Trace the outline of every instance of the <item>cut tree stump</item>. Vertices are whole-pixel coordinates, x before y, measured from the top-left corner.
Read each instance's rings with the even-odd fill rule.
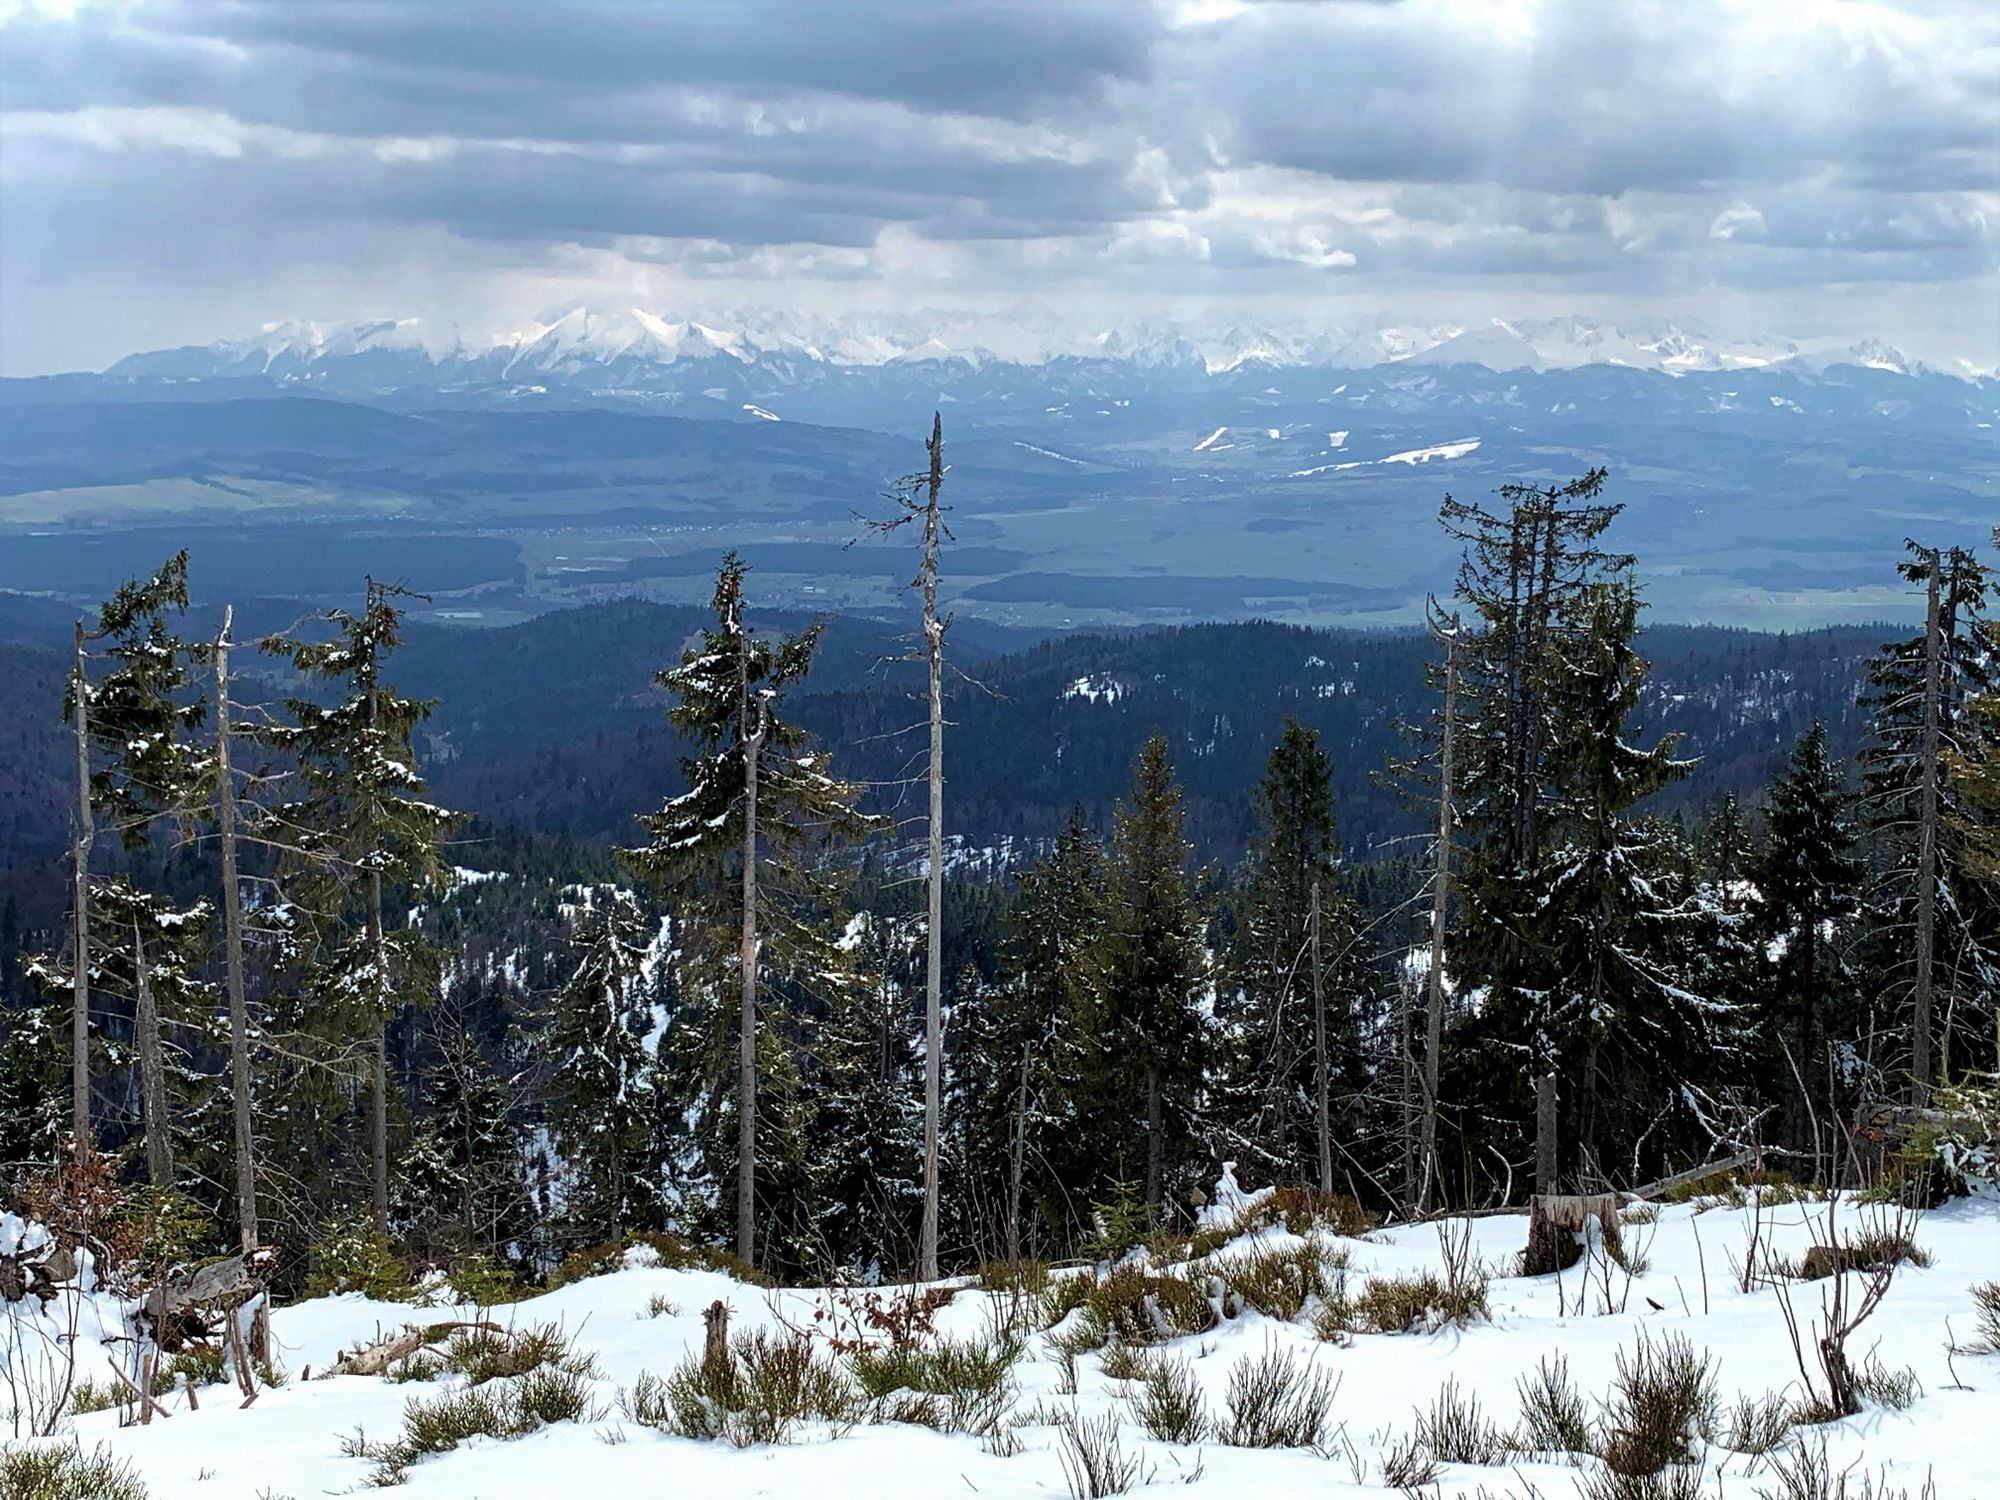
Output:
[[[706,1335],[703,1365],[704,1372],[710,1372],[727,1368],[729,1361],[729,1347],[728,1328],[731,1309],[718,1298],[703,1313]]]
[[[1601,1241],[1610,1251],[1621,1248],[1617,1193],[1578,1194],[1536,1194],[1530,1199],[1528,1241],[1522,1255],[1522,1275],[1532,1277],[1567,1269],[1581,1259],[1589,1223],[1596,1221]]]

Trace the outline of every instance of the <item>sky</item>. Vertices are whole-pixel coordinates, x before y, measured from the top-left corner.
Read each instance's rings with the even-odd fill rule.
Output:
[[[1569,313],[1811,337],[1882,338],[1936,362],[2000,363],[2000,5],[1988,0],[1010,0],[267,0],[0,0],[0,373],[101,367],[129,351],[245,335],[270,322],[419,316],[477,342],[573,300],[701,313],[747,305],[809,309],[1036,306],[1105,321],[1203,310],[1337,326],[1376,312],[1454,319]]]

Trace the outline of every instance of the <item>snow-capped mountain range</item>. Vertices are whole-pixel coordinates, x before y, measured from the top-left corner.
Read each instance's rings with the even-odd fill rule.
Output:
[[[1845,364],[1914,375],[1931,369],[1881,341],[1806,347],[1773,335],[1724,337],[1687,322],[1614,323],[1576,316],[1471,324],[1380,318],[1346,326],[1254,325],[1217,318],[1189,321],[1154,319],[1097,327],[1034,308],[1005,315],[919,312],[825,317],[770,309],[723,317],[681,316],[636,306],[578,306],[557,309],[482,342],[413,317],[340,325],[299,322],[270,324],[252,337],[131,355],[104,372],[111,377],[184,379],[251,378],[310,382],[340,372],[342,386],[357,378],[391,385],[471,382],[543,387],[681,365],[878,367],[943,361],[974,368],[1003,364],[1032,367],[1063,361],[1106,361],[1155,371],[1215,375],[1250,367],[1364,369],[1397,363],[1425,366],[1474,365],[1498,372],[1560,370],[1605,364],[1676,374],[1783,366],[1804,372]]]

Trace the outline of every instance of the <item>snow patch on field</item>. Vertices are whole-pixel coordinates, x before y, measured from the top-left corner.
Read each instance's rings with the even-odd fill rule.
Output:
[[[1089,461],[1077,458],[1022,441],[1016,440],[1015,445],[1037,455],[1081,467],[1091,467]]]
[[[1429,462],[1433,459],[1444,460],[1457,459],[1480,448],[1480,440],[1475,438],[1389,455],[1380,461],[1384,463],[1401,463],[1412,464]]]

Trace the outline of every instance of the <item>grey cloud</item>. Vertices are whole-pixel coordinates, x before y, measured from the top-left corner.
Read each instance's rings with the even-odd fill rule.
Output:
[[[386,262],[374,311],[396,311],[415,256],[445,253],[539,272],[567,264],[577,246],[695,278],[836,280],[876,275],[893,240],[899,271],[978,293],[1060,283],[1107,299],[1176,284],[1218,296],[1308,295],[1338,283],[1396,301],[1431,286],[1600,290],[1639,300],[1723,287],[1766,293],[1842,285],[1991,287],[2000,189],[2000,15],[1970,0],[1912,0],[1907,13],[1952,43],[1920,47],[1798,24],[1751,48],[1730,27],[1781,12],[1544,0],[1525,39],[1501,34],[1484,0],[1261,3],[1217,22],[1179,24],[1169,0],[682,0],[669,4],[495,4],[461,0],[161,0],[59,20],[15,20],[0,37],[0,107],[21,115],[0,155],[0,270],[39,319],[90,306],[92,282],[119,275],[204,289],[224,265],[258,294],[260,247],[347,271],[362,244]],[[221,155],[123,111],[205,110],[241,139]]]

